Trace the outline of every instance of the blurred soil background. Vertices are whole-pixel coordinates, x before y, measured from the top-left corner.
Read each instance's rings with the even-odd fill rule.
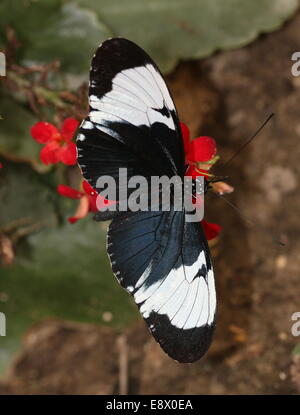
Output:
[[[139,394],[295,394],[300,392],[300,364],[293,351],[300,339],[291,335],[291,315],[300,309],[300,255],[299,224],[300,200],[299,191],[300,169],[300,78],[291,75],[291,54],[300,49],[300,12],[278,31],[260,36],[250,45],[230,51],[219,52],[206,59],[181,63],[167,79],[182,121],[190,127],[193,136],[210,135],[216,139],[221,160],[214,168],[214,174],[230,176],[228,181],[236,190],[229,198],[254,225],[244,220],[222,200],[212,194],[206,196],[206,218],[222,225],[222,233],[212,247],[218,297],[218,317],[214,342],[206,357],[197,363],[184,365],[173,361],[165,355],[151,337],[144,323],[137,317],[125,330],[93,324],[69,322],[64,319],[45,319],[32,326],[23,336],[22,347],[2,377],[0,383],[0,394],[46,394],[108,394],[124,392]],[[223,164],[257,128],[272,111],[276,115],[249,147],[228,165]],[[275,240],[282,240],[286,244],[283,248]]]

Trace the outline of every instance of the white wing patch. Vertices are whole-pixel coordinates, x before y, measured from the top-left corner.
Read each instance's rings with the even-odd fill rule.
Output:
[[[100,124],[107,121],[111,122],[118,122],[122,121],[127,122],[136,126],[143,125],[148,125],[149,123],[146,112],[144,112],[133,109],[127,105],[119,102],[115,103],[108,103],[97,100],[98,101],[91,101],[91,106],[94,110],[90,112],[89,116],[92,122]]]
[[[156,291],[149,297],[147,299],[142,305],[140,310],[142,314],[145,313],[144,317],[149,316],[151,311],[155,311],[158,312],[164,305],[168,301],[173,297],[175,293],[178,288],[184,281],[184,275],[180,274],[176,272],[178,270],[172,270],[170,274],[156,287]],[[140,303],[139,299],[141,294],[144,290],[142,286],[135,294],[135,302]]]
[[[83,123],[82,123],[80,128],[86,129],[89,130],[93,129],[94,127],[92,123],[90,121],[84,120]]]
[[[196,278],[190,283],[192,284],[188,284],[188,292],[186,297],[181,307],[177,313],[175,315],[172,320],[172,325],[174,325],[179,328],[183,328],[184,325],[187,320],[195,301],[196,297],[197,290],[199,283],[200,279]]]
[[[182,329],[190,329],[213,324],[216,308],[216,296],[213,271],[209,269],[206,276],[197,275],[199,271],[203,266],[207,266],[204,252],[202,249],[197,259],[192,265],[184,265],[183,263],[177,268],[173,268],[165,278],[147,287],[145,283],[149,274],[149,270],[145,271],[145,275],[141,277],[137,290],[134,295],[136,303],[140,305],[140,311],[144,318],[148,318],[152,312],[167,316],[173,326]]]
[[[77,138],[79,141],[83,141],[87,138],[82,134],[79,134]]]
[[[147,267],[137,282],[135,288],[136,286],[136,289],[140,287],[146,280],[150,274],[152,270],[152,260],[151,260]]]
[[[164,124],[168,126],[171,129],[175,130],[174,122],[172,118],[164,115],[159,112],[154,110],[155,109],[150,108],[147,113],[150,124],[154,124],[155,122],[159,122]]]
[[[109,95],[107,94],[101,98],[101,102],[108,102],[116,104],[116,102],[123,104],[124,104],[128,107],[130,107],[138,111],[146,112],[147,111],[147,107],[145,103],[141,100],[137,100],[135,96],[129,93],[126,94],[123,89],[115,85],[112,91],[109,92]]]
[[[164,105],[164,101],[166,102],[167,97],[164,98],[163,92],[160,89],[157,83],[153,77],[151,73],[147,67],[136,67],[134,70],[141,82],[144,80],[143,84],[147,85],[150,91],[151,90],[152,91],[152,95],[155,99],[156,105],[161,109]],[[172,103],[172,107],[168,108],[170,109],[174,109],[173,102]],[[148,65],[151,66],[153,65]]]
[[[175,125],[170,113],[166,116],[160,112],[164,107],[171,111],[175,111],[174,105],[165,83],[159,72],[150,64],[124,70],[118,73],[112,80],[112,89],[99,99],[96,95],[90,95],[89,100],[90,106],[92,110],[89,115],[91,121],[96,124],[98,129],[118,138],[121,138],[108,126],[112,122],[126,122],[138,127],[144,125],[149,127],[156,122],[163,123],[171,129],[175,131]],[[82,127],[89,130],[89,124],[85,123]]]
[[[215,286],[214,275],[212,270],[209,270],[208,273],[208,280],[209,300],[209,310],[210,308],[209,315],[208,324],[211,324],[213,321],[216,308],[216,293]]]
[[[152,75],[159,88],[163,95],[165,103],[170,110],[175,110],[174,104],[167,87],[162,77],[158,71],[151,64],[147,64],[146,67]]]

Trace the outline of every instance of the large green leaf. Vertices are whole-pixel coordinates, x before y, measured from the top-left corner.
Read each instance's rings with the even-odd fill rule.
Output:
[[[15,30],[18,39],[21,43],[20,54],[23,59],[29,61],[48,62],[54,59],[60,59],[62,68],[72,72],[87,71],[90,59],[97,43],[108,37],[110,33],[103,23],[98,20],[96,15],[93,11],[80,8],[76,4],[60,0],[45,0],[41,1],[23,0],[1,0],[0,7],[0,22],[2,43],[5,36],[4,31],[5,27],[10,26]]]
[[[121,36],[131,39],[146,49],[153,57],[164,72],[171,71],[179,60],[204,57],[219,49],[225,49],[244,45],[256,38],[259,33],[277,29],[298,8],[298,0],[125,0],[46,0],[40,1],[26,0],[1,0],[0,9],[0,46],[4,38],[3,30],[8,24],[13,27],[22,43],[21,52],[23,59],[45,62],[57,58],[61,60],[63,69],[73,72],[87,71],[91,57],[98,44],[108,37]]]
[[[125,1],[115,0],[78,0],[77,3],[90,9],[97,11],[100,20],[104,22],[113,32],[114,36],[122,36],[134,41],[147,50],[165,73],[171,71],[180,59],[200,58],[208,55],[216,50],[236,47],[244,45],[256,38],[259,33],[271,31],[278,28],[296,9],[298,5],[298,0],[129,0]]]
[[[105,232],[99,224],[88,218],[73,225],[67,224],[60,228],[47,229],[33,235],[28,238],[30,258],[18,256],[15,263],[12,267],[0,270],[0,310],[5,313],[7,322],[7,336],[0,338],[0,369],[7,365],[9,357],[19,348],[21,334],[32,324],[46,317],[55,317],[84,322],[98,322],[104,324],[103,317],[103,312],[110,312],[113,318],[109,324],[117,328],[128,325],[137,314],[136,308],[133,303],[130,296],[121,288],[112,274],[105,248]],[[7,300],[1,303],[1,298]]]

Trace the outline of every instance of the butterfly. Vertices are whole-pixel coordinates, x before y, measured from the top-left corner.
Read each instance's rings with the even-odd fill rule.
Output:
[[[185,363],[197,361],[206,353],[211,343],[215,326],[216,296],[213,270],[208,244],[200,223],[187,221],[185,210],[177,211],[171,206],[170,211],[109,211],[96,213],[96,220],[111,220],[107,235],[107,250],[113,272],[121,286],[132,295],[153,336],[167,354],[179,362]],[[77,139],[78,163],[84,178],[96,191],[101,191],[97,186],[98,178],[107,175],[117,180],[120,167],[126,169],[128,178],[138,175],[150,180],[152,176],[185,176],[185,160],[182,135],[176,108],[165,82],[157,66],[144,50],[129,40],[122,38],[111,38],[98,47],[91,64],[89,90],[89,113],[80,126]]]

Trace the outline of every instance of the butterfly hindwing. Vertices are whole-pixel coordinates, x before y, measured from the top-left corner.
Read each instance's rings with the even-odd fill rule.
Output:
[[[129,214],[124,217],[115,218],[110,225],[107,242],[107,249],[115,275],[122,286],[133,295],[142,315],[155,338],[168,355],[181,362],[192,362],[199,359],[207,350],[210,344],[215,322],[216,299],[212,267],[207,244],[200,224],[186,222],[184,212],[142,212],[138,214]]]

